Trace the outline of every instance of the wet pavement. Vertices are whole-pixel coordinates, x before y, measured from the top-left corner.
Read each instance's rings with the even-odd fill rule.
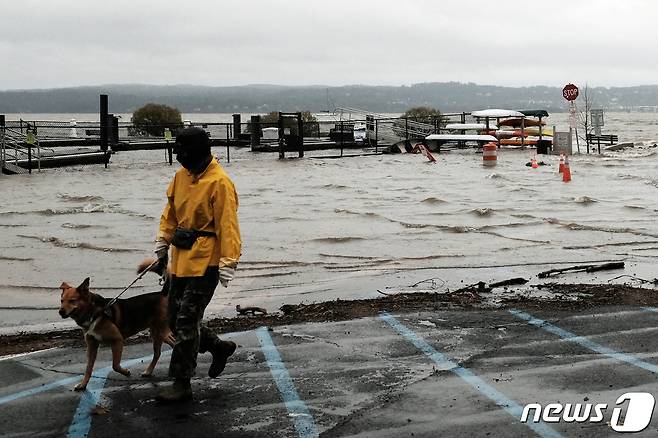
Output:
[[[389,314],[340,322],[303,324],[226,334],[240,346],[220,379],[205,378],[211,356],[199,355],[198,377],[193,380],[194,402],[165,407],[153,401],[159,386],[164,385],[169,356],[164,354],[152,379],[138,377],[150,359],[150,344],[128,345],[122,361],[134,374],[128,379],[109,370],[110,348],[101,348],[95,370],[96,378],[83,394],[70,390],[79,380],[84,364],[84,348],[59,348],[0,359],[0,430],[3,436],[178,437],[232,436],[331,437],[356,436],[397,437],[405,436],[496,437],[595,437],[620,435],[609,426],[617,398],[627,392],[658,393],[658,314],[648,307],[604,307],[580,312],[544,311],[533,308],[517,310],[442,311],[400,314]],[[521,422],[523,407],[530,403],[607,404],[602,422]],[[632,436],[658,436],[658,420],[654,418],[645,430]]]

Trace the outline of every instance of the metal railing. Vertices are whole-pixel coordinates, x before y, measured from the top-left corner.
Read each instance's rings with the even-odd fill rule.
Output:
[[[1,127],[0,136],[1,134],[0,149],[0,161],[2,164],[2,169],[6,169],[15,173],[31,173],[33,166],[33,160],[35,160],[37,169],[41,170],[41,148],[38,141],[35,137],[35,143],[36,155],[33,157],[33,145],[26,143],[26,135],[14,129],[5,127]],[[26,170],[23,163],[28,165]]]
[[[343,107],[338,107],[334,112],[342,118],[346,115],[350,118],[354,115],[362,117],[371,116],[377,125],[377,140],[391,141],[394,142],[404,139],[419,138],[425,138],[426,136],[437,132],[440,126],[441,120],[437,119],[434,124],[419,122],[401,117],[394,118],[381,114],[374,113],[369,111],[355,108]],[[366,123],[366,120],[361,121]]]

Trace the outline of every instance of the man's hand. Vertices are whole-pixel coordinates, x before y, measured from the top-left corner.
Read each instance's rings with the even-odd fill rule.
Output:
[[[224,266],[219,268],[219,280],[223,287],[227,287],[229,282],[229,281],[233,280],[235,273],[235,269],[231,267],[227,266]]]
[[[168,263],[168,256],[169,244],[165,241],[159,238],[156,242],[154,251],[159,262],[154,266],[153,271],[157,273],[162,276],[166,271]]]

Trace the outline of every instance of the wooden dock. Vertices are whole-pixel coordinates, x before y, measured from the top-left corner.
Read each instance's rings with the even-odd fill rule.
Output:
[[[36,155],[31,158],[33,159],[23,158],[16,160],[11,159],[4,162],[2,168],[2,173],[7,174],[20,174],[29,173],[33,170],[48,168],[53,168],[78,165],[108,164],[111,153],[97,150],[83,151],[85,150],[77,150],[75,151],[60,152],[54,153],[42,152],[40,159]]]

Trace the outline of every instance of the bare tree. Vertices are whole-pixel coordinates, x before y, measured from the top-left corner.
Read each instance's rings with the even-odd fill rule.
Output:
[[[590,145],[588,139],[588,134],[592,134],[593,128],[591,125],[591,111],[593,108],[595,102],[587,83],[586,83],[583,89],[580,90],[579,97],[576,102],[579,100],[582,103],[579,109],[578,103],[576,103],[576,109],[580,125],[585,132],[579,137],[586,142],[588,153]],[[578,133],[576,133],[577,137]]]

